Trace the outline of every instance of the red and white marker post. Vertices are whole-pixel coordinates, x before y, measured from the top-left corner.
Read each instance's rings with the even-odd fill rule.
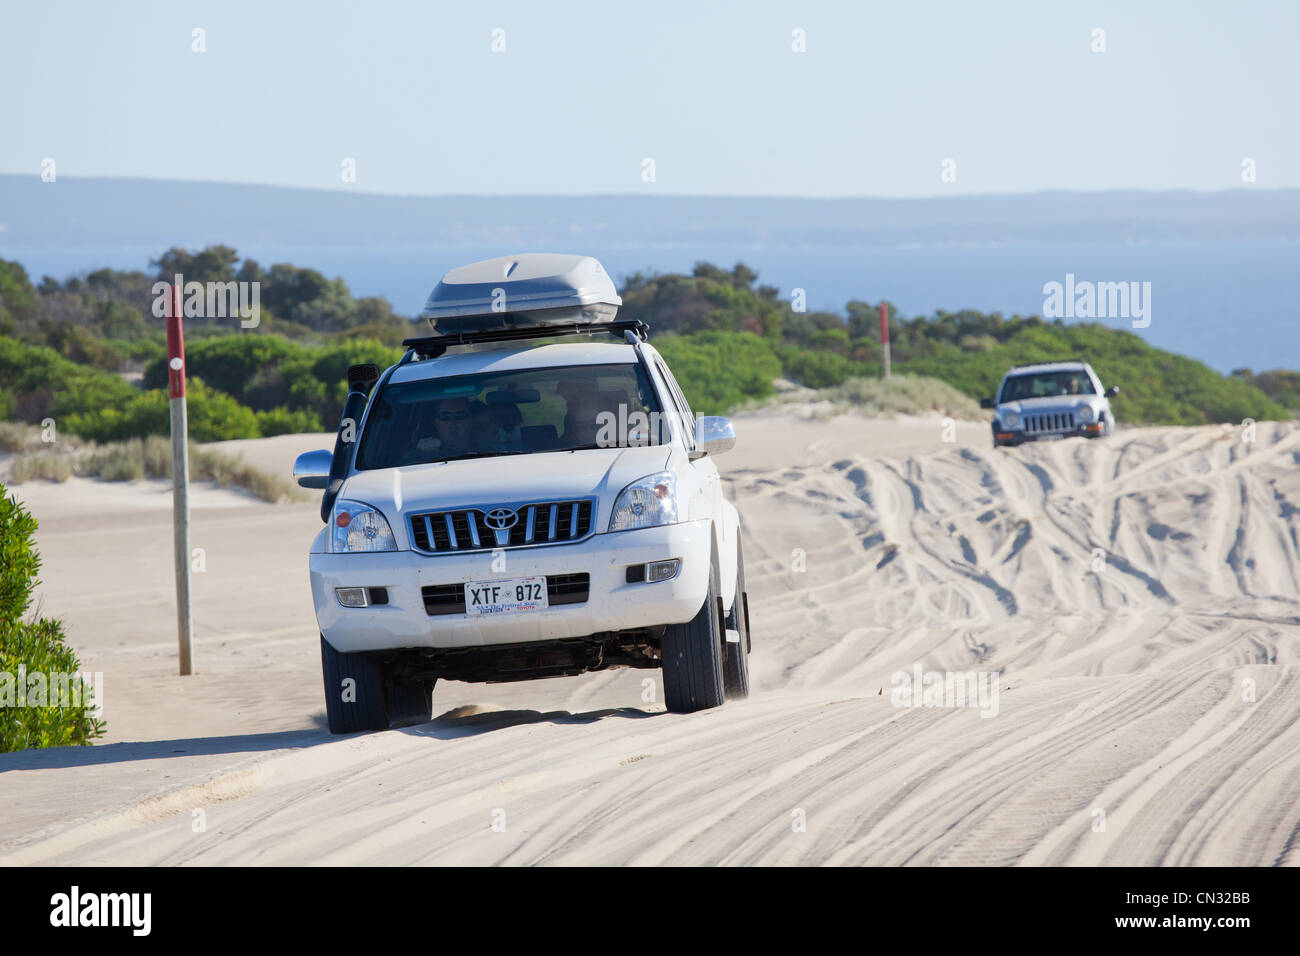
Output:
[[[891,373],[891,360],[888,317],[888,308],[886,302],[881,302],[879,308],[883,361],[883,378],[889,378]]]
[[[167,318],[168,379],[171,429],[175,574],[179,651],[179,672],[182,677],[192,674],[193,635],[190,568],[190,516],[188,496],[188,439],[184,353],[182,319],[182,289],[178,284],[171,287],[171,306]]]

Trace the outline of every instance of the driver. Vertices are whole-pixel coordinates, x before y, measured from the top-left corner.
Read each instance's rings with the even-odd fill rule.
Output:
[[[421,451],[436,451],[448,457],[463,454],[469,450],[471,431],[471,411],[468,401],[463,398],[448,398],[439,402],[434,417],[434,436],[422,439],[417,444]]]

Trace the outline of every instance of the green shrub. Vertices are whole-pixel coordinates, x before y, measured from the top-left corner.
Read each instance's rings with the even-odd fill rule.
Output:
[[[256,413],[259,429],[264,438],[284,434],[298,434],[324,431],[322,424],[317,414],[307,410],[291,410],[281,407],[269,411]]]
[[[227,333],[187,344],[186,365],[188,374],[258,413],[258,422],[268,422],[273,430],[259,434],[282,434],[290,430],[335,430],[347,392],[346,373],[349,365],[372,362],[383,369],[397,362],[403,351],[373,339],[353,338],[336,340],[323,347],[313,347],[269,334]],[[162,389],[167,383],[166,358],[160,358],[149,365],[144,374],[145,387]],[[231,435],[227,437],[255,437],[251,435]]]
[[[0,483],[0,621],[17,621],[26,611],[31,601],[31,592],[41,563],[31,539],[37,527],[37,520],[13,497],[8,495],[4,485]]]
[[[59,699],[57,675],[80,675],[80,661],[68,645],[60,621],[46,618],[24,620],[41,562],[31,540],[38,523],[0,483],[0,753],[39,747],[87,744],[104,734],[104,724],[91,713],[94,702],[79,694],[72,699]],[[26,678],[38,679],[45,690],[45,699],[41,701]]]
[[[82,685],[79,658],[67,644],[62,624],[57,620],[42,618],[26,622],[0,621],[0,752],[49,747],[87,745],[104,734],[106,725],[93,714],[94,701],[91,685]],[[36,690],[37,679],[44,691]]]
[[[684,336],[668,336],[654,342],[676,378],[696,415],[720,414],[747,400],[764,398],[774,393],[773,380],[780,375],[780,363],[767,341],[750,332],[707,332]]]
[[[62,357],[52,349],[0,338],[0,411],[7,417],[30,423],[39,423],[47,417],[54,418],[62,426],[64,417],[87,414],[108,407],[120,407],[137,395],[138,391],[118,375],[81,365]]]
[[[1274,401],[1293,411],[1300,411],[1300,372],[1281,369],[1262,372],[1256,375],[1247,368],[1233,372],[1233,378],[1238,378],[1258,388]]]
[[[852,376],[870,375],[868,368],[834,352],[805,349],[794,346],[783,346],[778,350],[784,377],[810,388],[825,388],[841,384]]]
[[[119,407],[106,407],[80,414],[70,415],[60,423],[68,431],[98,442],[122,441],[132,437],[170,434],[170,406],[167,392],[161,388],[136,393]],[[188,433],[191,439],[203,442],[262,437],[256,414],[230,396],[207,387],[200,378],[192,378],[187,384],[187,409]]]
[[[305,356],[309,350],[304,346],[277,336],[264,334],[230,333],[187,343],[185,351],[186,371],[189,378],[200,378],[211,387],[257,409],[269,409],[283,403],[283,395],[268,396],[266,405],[250,401],[250,386],[258,381],[268,370],[277,368],[288,361]],[[147,388],[160,389],[167,385],[168,373],[165,354],[152,362],[145,370],[144,383]]]

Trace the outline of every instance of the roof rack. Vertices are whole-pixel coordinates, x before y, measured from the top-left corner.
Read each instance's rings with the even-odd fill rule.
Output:
[[[502,328],[405,339],[401,344],[421,358],[429,359],[440,357],[452,346],[511,341],[566,335],[606,333],[626,336],[628,332],[644,342],[648,337],[649,327],[639,320],[616,320],[602,323],[579,323]]]

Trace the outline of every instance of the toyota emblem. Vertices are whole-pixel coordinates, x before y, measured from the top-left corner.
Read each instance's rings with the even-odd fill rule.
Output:
[[[484,523],[490,530],[503,531],[511,528],[518,522],[518,515],[516,511],[502,507],[486,512],[484,516]]]

